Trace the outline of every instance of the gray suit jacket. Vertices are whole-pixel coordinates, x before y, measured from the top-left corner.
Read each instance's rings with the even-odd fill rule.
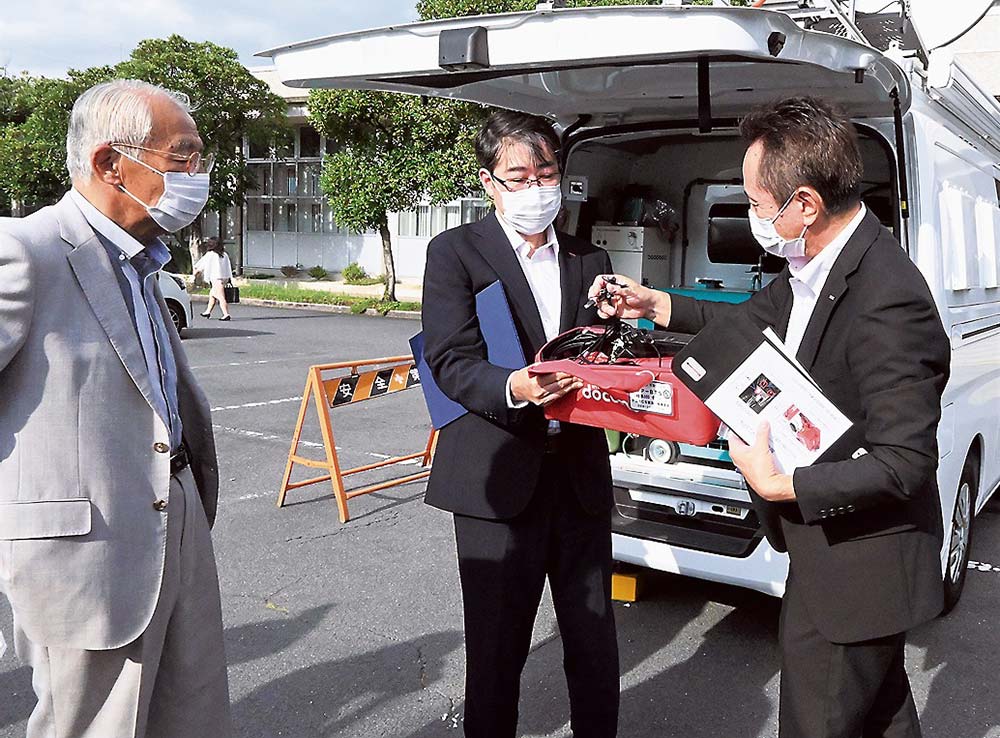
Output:
[[[22,219],[0,219],[0,589],[8,596],[21,628],[37,644],[95,650],[117,648],[132,641],[144,631],[156,606],[164,565],[167,513],[154,508],[154,502],[169,497],[169,453],[161,453],[169,432],[151,404],[152,392],[140,345],[106,251],[77,206],[67,195],[57,204]],[[214,520],[218,490],[217,464],[209,406],[194,378],[158,290],[177,362],[179,403],[185,441],[193,458],[192,468],[209,522]]]

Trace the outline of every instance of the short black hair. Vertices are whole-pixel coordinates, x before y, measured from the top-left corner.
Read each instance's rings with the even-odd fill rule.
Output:
[[[814,97],[793,97],[766,105],[748,114],[740,123],[740,133],[749,145],[760,141],[763,147],[760,169],[760,185],[771,194],[779,205],[787,201],[799,186],[811,186],[819,193],[828,212],[835,215],[846,211],[858,201],[863,168],[856,130],[847,116],[832,104]]]
[[[505,147],[513,143],[522,143],[528,147],[537,164],[548,158],[548,149],[558,159],[560,144],[559,139],[549,121],[540,117],[514,111],[503,110],[492,113],[475,139],[476,156],[480,167],[492,172],[498,161]]]

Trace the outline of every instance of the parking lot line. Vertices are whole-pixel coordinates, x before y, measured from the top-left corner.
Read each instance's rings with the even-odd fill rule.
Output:
[[[236,405],[214,407],[210,409],[213,412],[242,409],[256,407],[266,406],[291,402],[295,401],[302,402],[302,395],[296,395],[298,396],[267,401],[253,402]]]
[[[304,352],[300,352],[282,356],[277,358],[228,362],[194,365],[190,366],[192,370],[198,370],[214,368],[222,368],[248,366],[263,365],[277,363],[286,363],[290,361],[298,361],[306,357],[317,358],[327,358],[329,353]]]
[[[287,445],[289,441],[288,437],[284,436],[278,436],[255,431],[225,426],[218,424],[213,424],[214,429],[226,432],[231,434],[259,440],[272,441],[277,441]],[[300,445],[315,448],[325,448],[322,443],[300,440]],[[340,447],[336,447],[339,452]]]

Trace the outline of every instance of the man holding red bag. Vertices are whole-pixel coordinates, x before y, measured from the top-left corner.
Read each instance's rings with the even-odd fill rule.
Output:
[[[587,289],[596,276],[611,270],[607,253],[583,240],[555,231],[553,225],[561,204],[558,139],[548,121],[508,110],[490,117],[476,141],[480,180],[497,209],[481,221],[451,229],[436,237],[428,246],[423,299],[424,356],[439,388],[470,411],[441,429],[426,497],[427,504],[453,512],[464,607],[467,666],[464,729],[469,738],[514,738],[517,728],[520,676],[530,649],[533,626],[546,579],[550,583],[562,644],[575,738],[610,738],[616,734],[619,692],[618,652],[611,600],[611,512],[613,501],[607,445],[602,430],[545,420],[543,406],[583,386],[575,377],[560,373],[533,376],[525,369],[513,371],[490,364],[476,313],[476,293],[499,280],[503,286],[525,357],[534,357],[541,346],[568,328],[599,322],[594,305],[587,307]]]

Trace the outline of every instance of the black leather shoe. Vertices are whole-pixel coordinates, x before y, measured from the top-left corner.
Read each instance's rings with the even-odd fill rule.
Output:
[[[231,315],[226,315],[219,318],[220,321],[230,321],[231,319]]]

